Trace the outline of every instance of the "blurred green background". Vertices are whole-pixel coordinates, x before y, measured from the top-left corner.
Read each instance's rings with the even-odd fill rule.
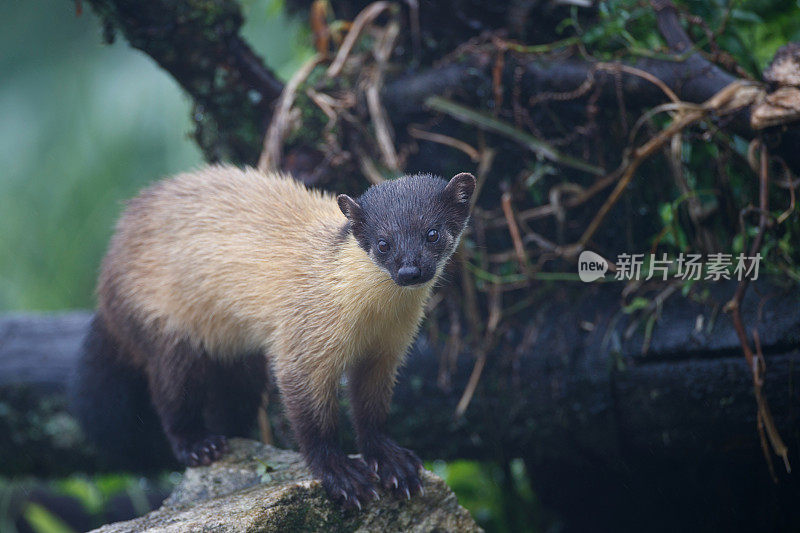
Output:
[[[190,169],[202,163],[201,154],[190,138],[190,103],[177,84],[146,55],[130,48],[121,35],[111,47],[103,44],[101,26],[87,4],[79,18],[71,1],[6,0],[0,4],[3,30],[0,35],[0,159],[3,168],[0,186],[0,310],[50,310],[91,307],[97,268],[123,202],[148,183],[170,173]],[[242,2],[246,17],[245,36],[278,74],[285,78],[311,53],[300,22],[285,18],[281,2],[273,0],[250,0]]]

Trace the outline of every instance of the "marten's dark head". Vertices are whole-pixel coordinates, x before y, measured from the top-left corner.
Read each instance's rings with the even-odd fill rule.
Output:
[[[346,195],[339,195],[338,204],[349,221],[350,228],[359,245],[377,265],[387,271],[399,286],[410,286],[425,283],[433,279],[439,269],[448,259],[455,249],[469,217],[470,202],[476,183],[475,177],[468,173],[462,173],[455,176],[449,181],[429,175],[406,176],[373,186],[356,200]]]

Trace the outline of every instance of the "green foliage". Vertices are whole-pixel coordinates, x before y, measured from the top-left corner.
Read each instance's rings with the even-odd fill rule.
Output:
[[[730,16],[729,29],[720,36],[719,46],[730,52],[751,74],[758,75],[771,59],[778,48],[790,41],[800,40],[800,5],[794,0],[751,0],[749,1],[733,2]],[[708,16],[719,20],[722,15],[721,9],[714,9],[718,4],[726,5],[718,0],[714,2],[695,1],[689,5],[702,17]]]
[[[0,478],[0,531],[16,532],[15,523],[21,523],[37,533],[68,533],[74,531],[57,513],[60,507],[50,509],[47,505],[47,498],[42,502],[29,499],[29,495],[35,492],[40,494],[45,493],[60,498],[69,498],[80,504],[95,528],[107,522],[106,514],[109,503],[114,499],[124,498],[128,500],[137,514],[144,514],[150,510],[148,494],[166,494],[174,488],[180,476],[164,475],[154,480],[150,480],[127,474],[106,474],[89,477],[79,473],[65,478],[51,481],[47,486],[33,480],[9,480]]]
[[[600,3],[598,11],[599,18],[597,22],[589,27],[584,29],[576,16],[578,11],[574,9],[572,18],[565,22],[564,27],[573,26],[580,36],[587,48],[596,50],[599,54],[608,58],[617,55],[621,52],[638,53],[644,53],[648,50],[656,50],[663,47],[663,41],[659,35],[652,31],[655,24],[655,17],[652,9],[640,2],[632,2],[628,0],[610,0]]]
[[[445,480],[448,485],[456,494],[461,505],[468,509],[473,517],[482,527],[491,532],[531,532],[557,528],[558,522],[543,509],[531,489],[529,480],[522,459],[513,459],[504,467],[494,463],[459,460],[450,462],[436,461],[425,465]]]
[[[708,31],[712,33],[720,49],[728,53],[752,75],[757,76],[781,45],[793,40],[800,40],[800,13],[796,0],[686,0],[675,2],[679,9],[704,21],[705,27],[694,26],[689,29],[697,50],[713,52]],[[560,31],[577,33],[589,53],[600,59],[643,56],[666,57],[666,44],[656,30],[655,14],[649,3],[636,0],[606,0],[600,3],[596,20],[586,21],[586,11],[573,8],[571,15],[559,25]]]
[[[38,533],[72,533],[75,531],[67,525],[51,512],[40,504],[29,502],[26,506],[24,513],[24,519],[31,528]]]

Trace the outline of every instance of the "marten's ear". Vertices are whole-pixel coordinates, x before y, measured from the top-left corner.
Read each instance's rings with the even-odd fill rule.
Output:
[[[452,178],[447,185],[444,191],[444,197],[451,202],[461,207],[469,208],[470,201],[476,185],[476,179],[471,173],[459,173]]]
[[[337,198],[337,202],[343,214],[352,222],[354,222],[361,219],[363,212],[361,206],[354,200],[346,194],[340,194]]]

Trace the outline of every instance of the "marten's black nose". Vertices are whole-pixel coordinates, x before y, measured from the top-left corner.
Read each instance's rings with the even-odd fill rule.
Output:
[[[409,285],[415,283],[419,281],[421,276],[421,271],[419,267],[415,266],[402,266],[398,271],[397,275],[399,284],[404,285]]]

